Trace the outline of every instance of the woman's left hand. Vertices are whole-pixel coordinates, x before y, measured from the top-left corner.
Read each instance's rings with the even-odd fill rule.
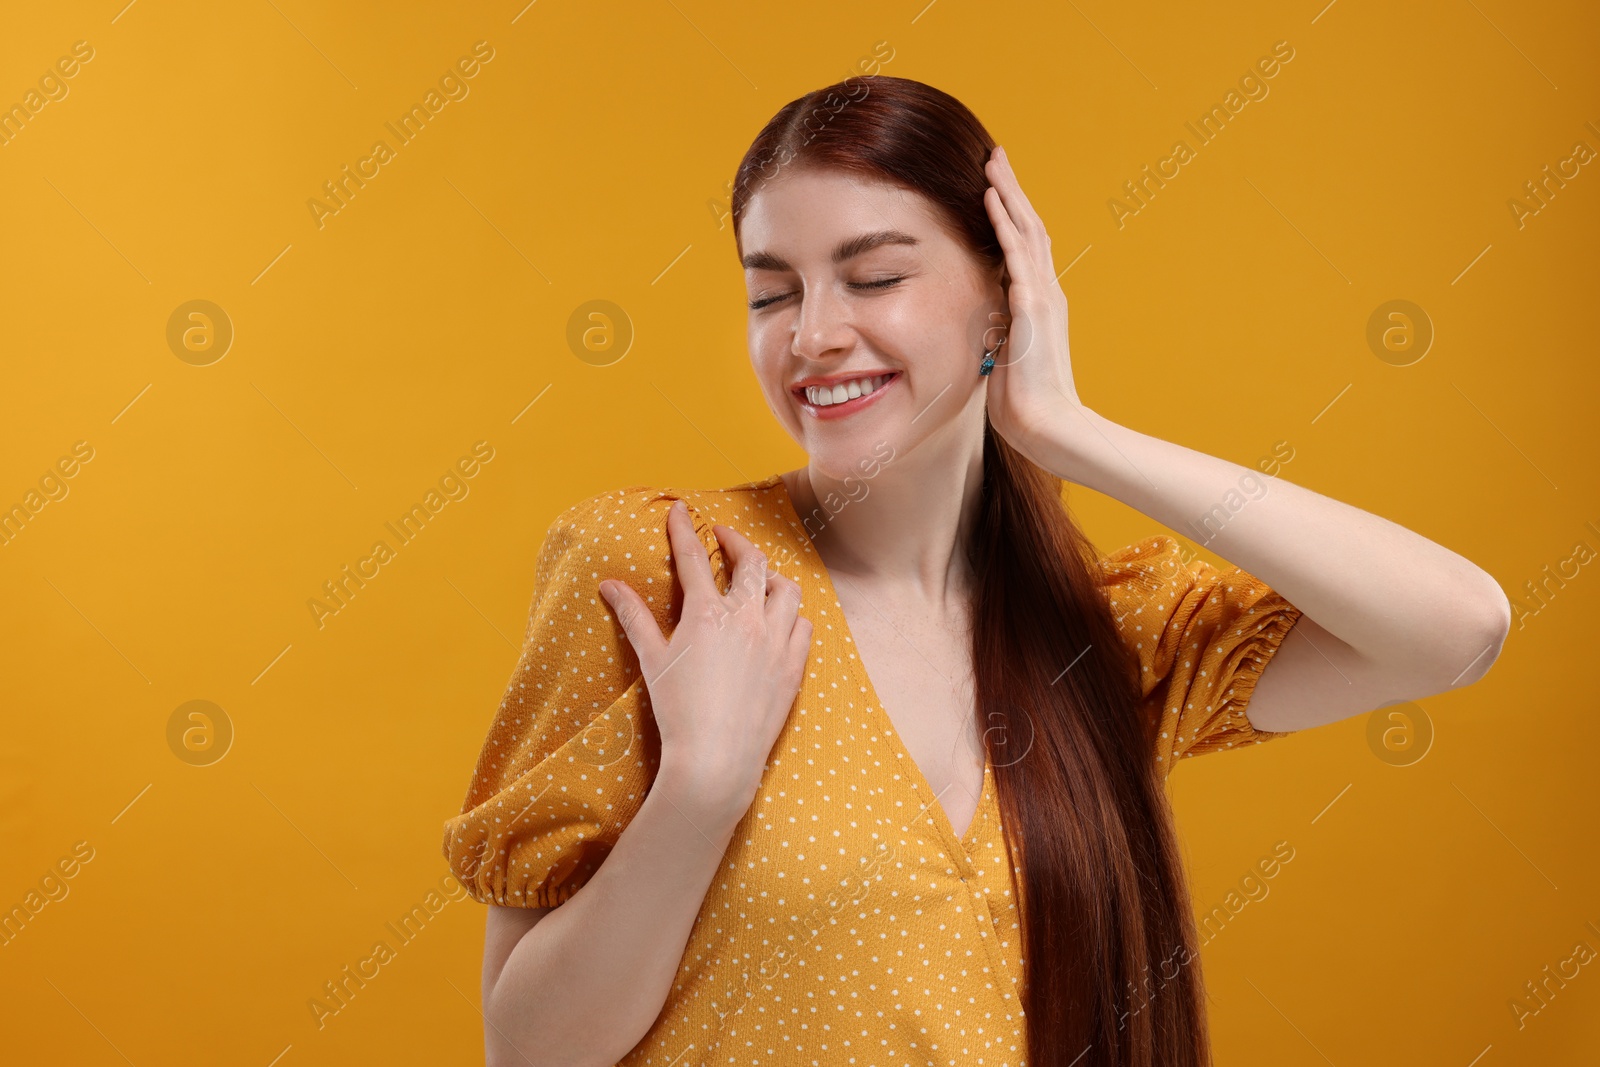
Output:
[[[984,336],[988,348],[1003,334],[1006,342],[994,356],[995,365],[988,379],[987,407],[990,423],[1011,445],[1028,455],[1028,442],[1046,429],[1052,419],[1072,409],[1082,408],[1073,379],[1068,338],[1067,297],[1056,279],[1051,252],[1051,241],[1040,218],[1024,194],[1003,148],[997,146],[985,167],[991,184],[983,199],[1005,255],[1010,326],[1003,331],[993,330]]]

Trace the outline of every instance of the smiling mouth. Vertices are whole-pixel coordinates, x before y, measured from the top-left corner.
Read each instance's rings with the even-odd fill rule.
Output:
[[[901,377],[900,372],[895,371],[855,379],[832,386],[807,386],[793,391],[803,410],[815,417],[825,419],[842,417],[863,409]]]

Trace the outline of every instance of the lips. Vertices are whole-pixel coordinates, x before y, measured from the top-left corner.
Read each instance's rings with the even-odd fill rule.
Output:
[[[881,395],[895,388],[901,376],[897,370],[873,375],[859,375],[809,380],[791,388],[803,412],[815,418],[826,420],[846,417],[878,402]],[[823,403],[817,390],[831,388],[835,391],[831,395],[838,396],[842,388],[846,397],[840,402]],[[868,381],[877,383],[870,393],[859,391]],[[853,397],[847,396],[851,388],[846,384],[854,382],[859,395]]]

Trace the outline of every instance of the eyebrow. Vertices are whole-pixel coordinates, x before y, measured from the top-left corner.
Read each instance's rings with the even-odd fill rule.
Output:
[[[865,233],[842,241],[832,253],[831,260],[834,264],[839,264],[883,245],[896,245],[917,246],[921,242],[915,237],[900,230],[888,229]],[[792,269],[789,263],[781,257],[767,251],[756,251],[743,256],[743,265],[745,269],[784,271]]]

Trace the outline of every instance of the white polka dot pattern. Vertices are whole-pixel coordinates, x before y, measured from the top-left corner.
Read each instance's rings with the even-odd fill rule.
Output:
[[[1105,586],[1120,635],[1138,656],[1143,696],[1142,715],[1160,720],[1155,757],[1169,775],[1175,760],[1286,736],[1290,732],[1257,730],[1244,712],[1261,673],[1302,613],[1256,577],[1236,567],[1220,570],[1202,559],[1182,563],[1180,542],[1161,534],[1119,550],[1100,560]]]
[[[737,528],[766,553],[772,566],[799,582],[815,639],[805,677],[749,811],[737,827],[690,936],[675,984],[655,1025],[621,1064],[1022,1064],[1026,1046],[1017,986],[1022,974],[1015,878],[1003,841],[991,767],[986,767],[978,811],[960,839],[873,694],[827,572],[806,536],[780,477],[716,491],[634,487],[588,499],[559,516],[545,536],[522,653],[486,740],[460,814],[445,823],[444,853],[474,899],[506,906],[557,907],[589,880],[640,806],[659,765],[659,741],[636,659],[596,587],[607,576],[632,584],[669,638],[683,599],[670,562],[665,522],[672,501],[684,499],[723,590],[729,572],[711,523]],[[1156,757],[1164,760],[1267,735],[1251,732],[1242,710],[1261,668],[1298,613],[1242,571],[1222,576],[1162,565],[1177,543],[1158,538],[1115,554],[1104,566],[1119,625],[1140,656],[1147,715],[1157,700],[1174,711]]]

